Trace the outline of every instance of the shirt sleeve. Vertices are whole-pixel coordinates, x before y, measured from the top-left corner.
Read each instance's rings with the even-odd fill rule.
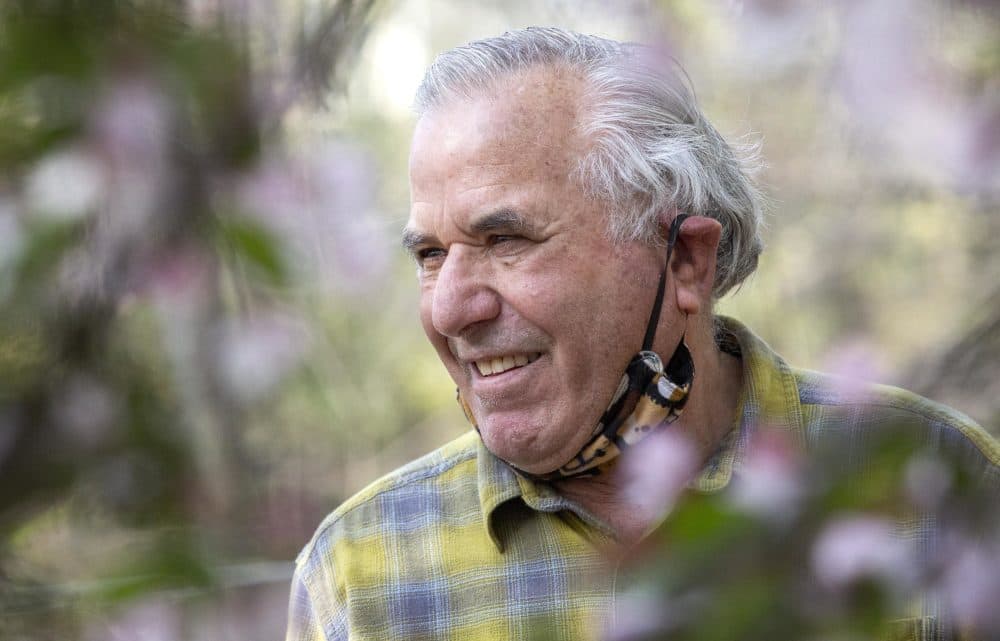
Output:
[[[291,584],[286,641],[329,641],[324,632],[316,615],[314,604],[302,576],[303,569],[301,565],[297,565]]]
[[[333,578],[324,573],[311,572],[308,561],[303,559],[297,565],[291,584],[286,641],[348,641],[350,635],[346,620],[346,613],[340,602],[334,596]]]

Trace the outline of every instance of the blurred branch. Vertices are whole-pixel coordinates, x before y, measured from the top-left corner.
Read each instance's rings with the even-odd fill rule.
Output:
[[[908,384],[913,390],[923,395],[961,407],[978,417],[993,434],[1000,436],[1000,286],[997,286],[979,305],[973,313],[966,329],[934,357],[926,360],[923,366],[914,367],[912,375]]]
[[[341,0],[328,9],[317,19],[315,27],[308,27],[305,12],[299,18],[300,26],[290,75],[265,114],[265,120],[273,127],[278,127],[282,118],[291,107],[304,101],[322,105],[330,95],[340,88],[343,70],[350,64],[369,32],[378,0]]]

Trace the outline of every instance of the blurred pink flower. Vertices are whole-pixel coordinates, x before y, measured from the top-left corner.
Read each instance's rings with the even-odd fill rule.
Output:
[[[214,271],[211,257],[203,251],[195,248],[185,248],[149,258],[143,262],[144,272],[137,275],[136,291],[139,296],[148,297],[158,310],[168,325],[178,325],[185,327],[191,325],[209,303]]]
[[[300,361],[307,349],[308,334],[304,326],[290,317],[273,313],[223,328],[218,345],[217,363],[221,379],[227,390],[237,399],[243,402],[250,402],[265,395],[281,382]]]
[[[609,623],[607,633],[602,637],[607,641],[631,641],[645,639],[663,630],[665,619],[663,599],[657,595],[646,590],[636,589],[630,589],[618,595],[614,600],[612,618]]]
[[[806,56],[815,55],[817,42],[829,26],[828,14],[830,9],[822,3],[806,3],[787,0],[729,0],[726,4],[730,16],[738,33],[739,46],[733,48],[732,63],[758,74],[777,73],[801,62]]]
[[[244,178],[237,189],[241,206],[280,236],[296,258],[291,262],[303,271],[303,276],[317,279],[320,287],[330,287],[362,292],[388,270],[391,242],[378,219],[375,204],[375,167],[367,152],[358,147],[340,143],[330,143],[293,158],[271,153],[254,172]]]
[[[646,519],[655,521],[669,513],[687,483],[697,471],[700,462],[697,450],[689,440],[675,430],[667,429],[649,436],[623,454],[621,463],[624,467],[625,481],[624,497],[641,511]]]
[[[802,454],[784,433],[771,429],[762,429],[755,434],[743,463],[733,480],[729,496],[734,504],[750,513],[771,520],[782,521],[795,515],[806,488],[806,480],[803,476]]]
[[[125,608],[113,619],[92,624],[85,634],[86,641],[174,641],[183,637],[180,614],[176,606],[165,597],[150,596]]]
[[[165,215],[170,208],[170,163],[169,159],[170,105],[166,97],[149,79],[135,76],[120,79],[97,102],[92,110],[89,134],[107,169],[109,180],[106,202],[96,228],[95,251],[110,258],[121,252],[129,245],[155,237],[158,230],[170,221],[157,219],[157,215]]]
[[[960,626],[976,632],[969,638],[1000,638],[1000,541],[968,543],[960,548],[956,556],[946,567],[942,585],[944,597]]]
[[[814,542],[812,553],[812,570],[822,586],[835,590],[846,589],[861,579],[875,579],[889,586],[907,584],[913,580],[914,567],[911,561],[910,549],[904,541],[894,535],[891,522],[885,518],[868,515],[851,515],[830,521]]]
[[[870,383],[887,379],[887,370],[884,357],[878,347],[864,337],[854,337],[838,341],[823,358],[824,363],[821,369],[837,377],[836,383],[839,392],[845,396],[855,398],[864,396]]]
[[[962,72],[942,59],[938,11],[959,11],[931,4],[920,6],[906,0],[885,0],[881,2],[842,2],[842,36],[834,78],[835,87],[849,111],[851,127],[867,150],[884,153],[885,166],[896,173],[902,173],[935,183],[950,183],[963,188],[996,193],[998,186],[995,177],[1000,155],[995,133],[997,105],[988,88],[975,94],[971,88],[978,84],[960,76]]]

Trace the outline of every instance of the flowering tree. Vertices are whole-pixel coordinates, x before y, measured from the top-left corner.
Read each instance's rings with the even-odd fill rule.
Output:
[[[297,162],[282,150],[282,124],[289,111],[329,95],[337,71],[368,31],[370,0],[335,2],[306,21],[301,8],[255,8],[231,2],[23,0],[0,4],[0,346],[0,636],[7,638],[77,637],[107,607],[157,590],[199,587],[235,579],[219,573],[219,550],[237,551],[255,469],[241,433],[251,414],[296,367],[307,345],[303,325],[289,310],[289,286],[300,271],[318,266],[296,242],[311,233],[345,234],[351,244],[366,241],[363,224],[318,227],[305,220],[283,220],[275,205],[322,185],[326,201],[309,196],[312,207],[329,207],[366,191],[357,152],[346,148]],[[286,38],[276,56],[259,44],[267,35]],[[67,548],[88,551],[85,559],[50,552]]]

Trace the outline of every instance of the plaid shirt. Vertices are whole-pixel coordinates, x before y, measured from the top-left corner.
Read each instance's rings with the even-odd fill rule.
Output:
[[[340,506],[323,523],[299,557],[292,586],[287,641],[414,639],[588,639],[602,633],[613,602],[615,572],[602,561],[601,548],[613,537],[606,525],[544,484],[535,484],[521,477],[487,451],[472,431],[438,450],[382,478]],[[949,443],[966,451],[968,464],[981,468],[983,480],[1000,489],[1000,445],[965,416],[902,390],[878,386],[868,392],[864,406],[844,399],[827,376],[792,369],[757,337],[733,320],[723,320],[741,355],[745,375],[741,419],[691,486],[708,493],[725,488],[740,463],[755,425],[785,429],[807,447],[830,433],[859,439],[858,425],[899,419],[901,414],[924,429],[928,443]],[[936,639],[934,610],[926,610],[913,623],[913,639]],[[918,523],[913,537],[929,537]]]

